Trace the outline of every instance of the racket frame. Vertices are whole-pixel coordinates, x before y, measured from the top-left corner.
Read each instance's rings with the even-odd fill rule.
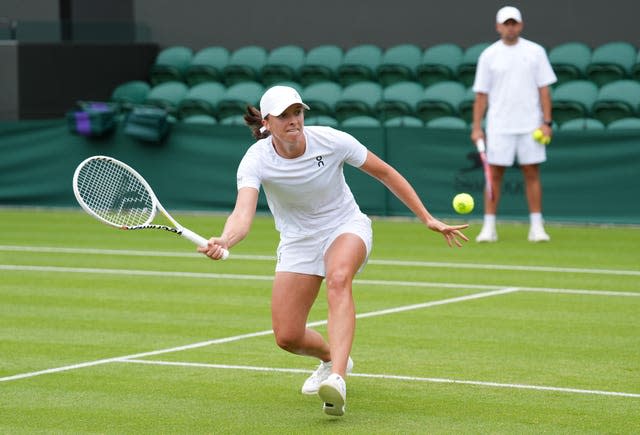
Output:
[[[160,229],[175,233],[189,240],[200,247],[208,247],[208,240],[178,223],[166,210],[159,201],[153,190],[146,180],[134,169],[125,163],[109,156],[97,155],[88,158],[82,161],[75,170],[72,183],[74,194],[79,204],[89,215],[106,224],[123,230]],[[86,203],[82,197],[78,184],[78,178],[83,167],[89,162],[96,160],[105,160],[124,168],[128,173],[136,178],[143,186],[151,198],[152,208],[150,215],[144,223],[139,225],[123,225],[117,224],[106,219],[91,209]],[[164,225],[151,223],[159,211],[167,218],[173,226]],[[223,260],[228,257],[229,253],[226,249],[223,249]]]
[[[486,147],[484,139],[480,138],[475,143],[483,168],[484,175],[485,181],[485,186],[486,192],[492,202],[495,198],[492,179],[491,169],[487,160],[486,155]]]

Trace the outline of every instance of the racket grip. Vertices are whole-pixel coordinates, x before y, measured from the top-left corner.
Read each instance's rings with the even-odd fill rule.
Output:
[[[484,139],[481,138],[476,141],[476,147],[479,153],[480,152],[485,152],[486,148],[485,144]]]
[[[182,228],[181,235],[191,241],[197,245],[201,247],[208,247],[208,240],[188,229]],[[226,260],[229,255],[229,251],[223,248],[222,260]]]

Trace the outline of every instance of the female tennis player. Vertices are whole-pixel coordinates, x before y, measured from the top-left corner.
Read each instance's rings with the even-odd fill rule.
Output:
[[[244,118],[257,141],[248,149],[237,170],[237,197],[234,209],[226,221],[222,234],[209,240],[209,246],[197,250],[216,260],[222,258],[223,248],[230,249],[246,237],[255,216],[260,186],[264,189],[280,238],[275,275],[272,291],[272,325],[277,345],[288,352],[318,358],[321,364],[302,386],[302,393],[318,394],[324,403],[323,410],[330,415],[343,415],[346,401],[345,377],[353,365],[350,355],[355,327],[355,311],[352,293],[352,279],[364,267],[372,248],[372,228],[370,219],[362,213],[345,181],[343,170],[344,163],[357,167],[381,182],[393,193],[430,229],[442,234],[449,246],[460,246],[469,239],[460,231],[469,225],[450,226],[436,219],[428,212],[415,191],[405,178],[349,134],[329,127],[316,126],[304,127],[304,111],[309,109],[295,89],[284,86],[274,86],[266,91],[260,101],[260,110],[249,106]],[[322,279],[326,279],[328,306],[328,343],[318,331],[306,327],[309,312],[318,295]]]

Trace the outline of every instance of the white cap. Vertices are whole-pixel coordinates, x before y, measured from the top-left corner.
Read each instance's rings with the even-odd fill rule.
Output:
[[[519,23],[522,22],[522,17],[520,12],[517,8],[510,6],[505,6],[498,11],[496,17],[496,22],[503,25],[507,20],[512,19]]]
[[[260,107],[261,115],[263,119],[269,115],[278,116],[293,104],[301,104],[305,109],[309,110],[309,108],[302,100],[298,92],[294,88],[286,86],[274,86],[267,90],[263,95],[260,101]]]

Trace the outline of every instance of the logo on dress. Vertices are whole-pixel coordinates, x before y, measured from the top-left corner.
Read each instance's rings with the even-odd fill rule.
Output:
[[[319,156],[315,157],[315,158],[317,162],[318,167],[320,167],[324,166],[324,163],[322,159],[323,159],[322,156]]]

